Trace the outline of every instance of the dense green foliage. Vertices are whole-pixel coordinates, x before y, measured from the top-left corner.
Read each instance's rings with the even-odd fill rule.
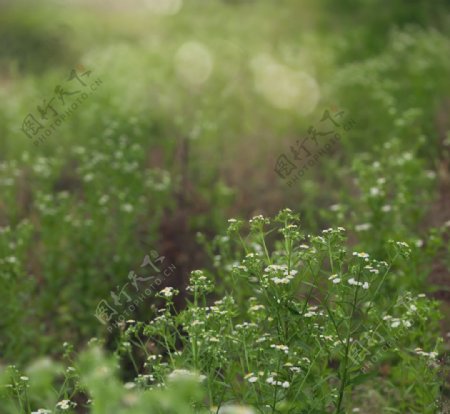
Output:
[[[433,298],[445,298],[449,288],[450,186],[450,51],[448,2],[351,0],[339,1],[177,1],[56,5],[22,0],[0,2],[0,296],[0,414],[41,412],[144,413],[440,413],[450,392],[446,380],[448,307]],[[310,165],[294,157],[299,141],[315,129],[324,134],[309,148],[316,158]],[[296,166],[289,177],[281,178],[275,166],[283,154]],[[43,126],[38,133],[28,128],[29,113]],[[338,143],[323,149],[332,134]],[[154,267],[143,275],[144,262]],[[148,282],[158,272],[157,284]]]

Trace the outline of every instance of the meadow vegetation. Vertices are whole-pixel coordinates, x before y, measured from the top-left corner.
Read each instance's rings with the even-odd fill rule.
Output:
[[[351,0],[329,1],[178,0],[122,2],[34,2],[0,0],[0,304],[0,414],[65,413],[119,414],[206,413],[227,414],[298,413],[447,413],[449,409],[450,279],[450,51],[448,2]],[[290,172],[279,168],[286,156]],[[299,142],[308,136],[307,149]],[[324,145],[333,136],[334,145]]]

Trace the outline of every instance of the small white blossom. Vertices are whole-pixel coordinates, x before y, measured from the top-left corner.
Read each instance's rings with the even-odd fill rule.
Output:
[[[160,294],[169,299],[173,297],[175,293],[173,287],[166,287],[160,291]]]
[[[254,373],[252,372],[248,374],[243,378],[245,379],[249,382],[252,383],[256,383],[254,382],[258,381],[258,377],[254,375]]]
[[[219,409],[218,414],[256,414],[254,410],[251,408],[246,406],[230,405],[224,405]]]
[[[341,278],[338,277],[338,274],[334,274],[329,277],[329,280],[331,280],[333,284],[337,284],[341,282]]]
[[[353,252],[353,256],[357,256],[357,257],[366,259],[370,256],[367,253],[363,252]]]
[[[169,381],[185,381],[187,380],[200,382],[205,381],[203,380],[207,378],[203,375],[199,375],[198,373],[186,370],[187,369],[175,369],[167,377]]]
[[[420,348],[416,348],[415,351],[415,353],[421,356],[423,356],[428,358],[432,360],[434,360],[437,358],[438,354],[438,353],[433,351],[431,352],[426,352],[424,351]]]
[[[289,350],[288,346],[281,344],[279,345],[273,344],[272,343],[271,348],[275,349],[280,350],[287,354]]]
[[[276,284],[289,284],[290,280],[290,278],[281,278],[275,277],[271,279],[272,282]]]
[[[67,410],[71,408],[72,407],[76,407],[76,403],[72,402],[69,400],[63,400],[59,402],[55,405],[60,409],[63,410]]]
[[[132,212],[134,209],[133,205],[132,205],[128,203],[125,204],[121,206],[121,210],[128,213]]]
[[[363,223],[355,226],[355,231],[359,232],[363,231],[367,231],[368,230],[372,227],[371,223]]]

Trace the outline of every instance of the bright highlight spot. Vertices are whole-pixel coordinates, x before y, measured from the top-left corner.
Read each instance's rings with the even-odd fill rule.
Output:
[[[173,15],[179,12],[183,4],[183,0],[145,0],[145,4],[150,11],[156,14],[165,15]]]
[[[316,80],[305,72],[295,71],[288,67],[277,62],[270,55],[260,55],[251,60],[251,67],[254,73],[256,90],[268,101],[277,108],[295,110],[301,114],[306,115],[312,112],[318,104],[320,97],[320,90]]]
[[[197,42],[187,42],[182,45],[175,54],[175,63],[178,76],[184,81],[193,85],[199,85],[207,81],[211,74],[213,67],[213,59],[208,49],[203,45]]]

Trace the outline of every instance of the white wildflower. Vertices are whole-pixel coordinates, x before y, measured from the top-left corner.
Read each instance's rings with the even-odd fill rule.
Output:
[[[277,344],[273,344],[272,343],[271,348],[275,349],[280,350],[287,354],[289,350],[288,346],[282,344],[276,345]]]
[[[128,203],[125,204],[121,206],[121,210],[128,213],[132,212],[134,209],[133,205],[132,205]]]
[[[355,231],[359,232],[363,231],[367,231],[368,230],[372,227],[371,223],[363,223],[355,226]]]
[[[353,256],[357,256],[357,257],[366,259],[370,256],[367,253],[363,252],[353,252]]]
[[[175,293],[173,287],[166,287],[160,291],[160,294],[169,299],[173,297]]]
[[[63,400],[59,402],[55,405],[60,409],[63,410],[67,410],[71,408],[76,406],[76,403],[72,402],[69,400]]]
[[[186,370],[187,369],[175,369],[167,377],[169,381],[192,381],[203,382],[206,377],[195,372]]]
[[[247,406],[233,405],[224,405],[219,409],[218,414],[256,414],[254,410],[251,408]]]
[[[337,284],[341,282],[341,278],[338,277],[338,274],[334,274],[330,276],[329,279],[330,281],[331,279],[332,283]]]

